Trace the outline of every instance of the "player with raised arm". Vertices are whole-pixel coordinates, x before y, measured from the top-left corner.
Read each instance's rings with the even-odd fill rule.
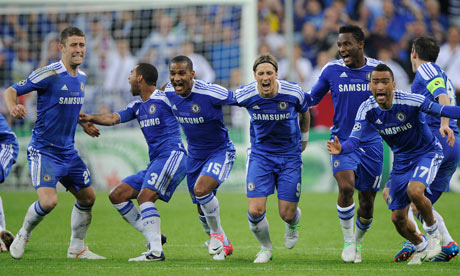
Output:
[[[426,113],[436,116],[455,118],[460,118],[460,107],[440,105],[421,95],[394,91],[396,86],[391,69],[384,64],[380,64],[372,70],[370,88],[374,95],[361,105],[358,111],[353,131],[348,139],[341,144],[337,137],[327,143],[329,152],[334,155],[347,154],[357,148],[367,128],[375,128],[391,148],[394,154],[393,167],[390,176],[389,196],[387,201],[389,208],[392,212],[392,220],[398,232],[416,246],[416,252],[409,264],[421,264],[422,261],[431,259],[441,252],[441,236],[438,229],[438,224],[433,215],[431,201],[424,195],[425,191],[431,194],[430,185],[435,177],[443,158],[441,145],[426,123],[425,118]],[[416,206],[426,225],[425,229],[428,235],[428,241],[416,233],[415,226],[407,217],[409,206],[411,202]]]
[[[298,226],[301,216],[301,211],[298,207],[298,203],[301,193],[301,182],[302,164],[301,153],[307,146],[310,117],[308,110],[311,100],[309,94],[304,93],[297,84],[278,79],[278,65],[276,59],[268,54],[259,56],[255,61],[253,67],[255,81],[247,85],[242,86],[235,91],[235,97],[238,105],[246,108],[251,118],[250,124],[251,146],[248,151],[246,188],[249,204],[248,219],[251,230],[262,247],[253,263],[266,263],[271,260],[273,247],[270,238],[268,221],[265,215],[267,197],[277,189],[279,213],[285,224],[285,247],[291,249],[296,245],[298,238]]]
[[[226,236],[221,224],[219,205],[216,195],[217,189],[228,177],[235,159],[235,147],[229,138],[228,131],[224,124],[222,110],[222,106],[233,102],[233,93],[218,85],[200,80],[194,79],[193,63],[188,57],[180,55],[173,58],[169,63],[170,81],[165,89],[165,93],[170,102],[172,111],[180,124],[186,136],[188,147],[187,172],[187,184],[193,203],[198,205],[198,211],[204,213],[199,217],[203,227],[209,227],[210,235],[208,250],[215,260],[222,260],[233,252],[233,246]]]
[[[186,150],[181,141],[179,125],[167,103],[168,101],[163,92],[156,89],[156,82],[158,78],[158,71],[153,65],[145,63],[139,63],[131,72],[129,79],[132,95],[141,97],[141,99],[130,103],[125,110],[109,114],[90,115],[81,113],[80,120],[102,125],[112,125],[137,119],[148,145],[150,162],[146,169],[124,179],[109,195],[110,199],[121,215],[137,229],[143,233],[149,244],[149,251],[136,258],[132,258],[128,261],[164,261],[165,257],[162,248],[160,225],[160,216],[154,202],[159,199],[168,202],[172,196],[176,188],[184,178],[186,173]],[[137,197],[141,212],[141,223],[137,223],[138,210],[130,200]]]
[[[383,147],[381,139],[377,132],[369,128],[360,143],[360,147],[355,151],[345,155],[331,156],[331,164],[334,176],[338,184],[338,190],[337,211],[344,238],[344,246],[341,256],[344,262],[362,262],[361,246],[364,235],[370,227],[373,219],[374,203],[376,193],[379,189],[383,163]],[[340,27],[337,43],[340,60],[331,61],[323,68],[318,80],[311,90],[312,105],[316,105],[331,90],[334,108],[333,126],[331,130],[331,137],[337,136],[341,142],[347,139],[353,128],[354,118],[361,103],[368,99],[371,94],[368,85],[369,81],[368,77],[373,68],[382,62],[364,56],[364,34],[360,27],[352,25]],[[359,207],[357,211],[356,228],[353,232],[355,205],[353,197],[355,187],[358,191]]]
[[[92,259],[106,259],[90,251],[84,241],[90,225],[92,216],[92,207],[96,198],[89,172],[74,146],[74,139],[80,111],[84,101],[86,76],[78,67],[84,62],[86,41],[84,33],[76,27],[68,27],[62,31],[60,40],[59,49],[62,53],[62,57],[60,61],[39,69],[31,73],[27,79],[19,82],[8,88],[4,93],[5,105],[13,118],[23,119],[27,112],[25,107],[17,102],[17,96],[36,91],[38,95],[37,104],[37,118],[28,150],[29,169],[33,186],[37,192],[38,200],[29,207],[24,219],[23,225],[16,236],[10,248],[11,257],[18,259],[22,258],[27,243],[33,230],[57,204],[58,200],[56,186],[58,181],[75,196],[76,200],[71,217],[71,228],[72,232],[69,247],[67,253],[67,258]],[[98,130],[93,125],[89,125],[89,135],[98,136]]]
[[[435,38],[428,36],[422,36],[414,39],[411,54],[412,70],[416,73],[412,86],[412,93],[421,94],[433,101],[436,101],[444,105],[456,105],[455,89],[451,81],[442,69],[435,63],[439,53],[440,48]],[[426,119],[427,123],[433,133],[442,145],[444,158],[434,179],[430,186],[431,194],[425,192],[426,197],[430,199],[431,203],[435,204],[443,192],[448,192],[450,181],[457,168],[460,157],[460,140],[458,137],[459,132],[456,120],[450,120],[450,118],[434,116],[427,114]],[[433,213],[438,223],[438,227],[442,237],[442,252],[432,261],[448,261],[459,253],[458,245],[450,235],[442,217],[434,208]],[[415,250],[415,248],[408,240],[394,258],[394,261],[404,261],[408,259]],[[409,210],[409,218],[413,219],[412,206]],[[421,220],[421,215],[416,217]]]
[[[12,166],[16,161],[18,154],[19,149],[17,139],[15,133],[12,131],[3,115],[0,115],[0,183],[1,185],[4,182],[11,171]],[[0,253],[3,252],[8,251],[14,239],[14,235],[6,229],[5,215],[2,202],[2,198],[0,196]]]

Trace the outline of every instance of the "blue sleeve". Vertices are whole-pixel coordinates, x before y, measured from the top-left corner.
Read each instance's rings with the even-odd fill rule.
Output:
[[[368,126],[368,121],[366,120],[355,120],[355,123],[352,131],[348,139],[342,143],[342,152],[340,153],[345,154],[350,153],[357,149],[358,147],[363,134],[365,133],[365,130]]]
[[[327,68],[325,68],[321,74],[318,80],[314,86],[313,87],[310,93],[312,102],[310,106],[314,106],[318,104],[324,96],[328,93],[330,89],[330,85],[328,81],[324,76],[326,72]]]
[[[49,82],[52,78],[51,76],[37,82],[30,81],[30,75],[26,80],[22,80],[11,86],[13,88],[17,91],[17,96],[23,95],[29,93],[33,91],[41,90],[45,90],[48,86]],[[34,74],[33,72],[31,75]]]
[[[341,154],[346,154],[350,153],[354,151],[358,148],[360,141],[360,140],[355,137],[349,137],[342,145],[342,149]]]
[[[115,112],[119,114],[120,118],[120,123],[122,123],[130,121],[136,118],[135,112],[136,114],[135,104],[134,106],[130,104],[126,107],[126,109],[121,111]]]
[[[460,119],[460,107],[458,106],[445,106],[432,101],[427,98],[425,98],[425,99],[421,106],[421,110],[426,113],[433,115],[438,116],[448,117],[454,119]]]

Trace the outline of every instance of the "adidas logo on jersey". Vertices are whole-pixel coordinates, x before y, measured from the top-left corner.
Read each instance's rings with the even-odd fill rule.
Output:
[[[343,72],[340,76],[341,77],[347,77],[349,76],[345,73],[347,72]]]
[[[379,119],[377,119],[375,123],[378,124],[382,124],[382,121]]]
[[[259,109],[261,108],[257,105],[253,106],[253,109]]]
[[[67,91],[68,89],[66,85],[64,84],[62,88],[60,89],[63,90]]]
[[[172,106],[172,108],[173,110],[177,110],[177,108],[175,104]]]

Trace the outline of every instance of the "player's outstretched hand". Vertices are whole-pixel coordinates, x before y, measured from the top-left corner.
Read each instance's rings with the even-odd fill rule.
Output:
[[[18,104],[14,106],[10,111],[11,116],[17,119],[24,119],[27,112],[26,107],[20,104]]]
[[[334,136],[334,141],[329,140],[328,142],[327,140],[327,146],[328,150],[331,155],[337,155],[341,153],[342,149],[342,147],[337,137],[338,136]]]
[[[441,124],[440,130],[441,136],[444,138],[447,133],[448,136],[447,141],[448,145],[452,147],[454,145],[455,139],[453,130],[448,126],[442,126]]]
[[[92,137],[98,137],[100,134],[99,130],[93,123],[87,122],[80,122],[80,124],[82,127],[85,133]]]

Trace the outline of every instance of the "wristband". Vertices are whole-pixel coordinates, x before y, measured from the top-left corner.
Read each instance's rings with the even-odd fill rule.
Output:
[[[305,132],[302,132],[301,135],[301,142],[307,142],[309,139],[309,131]]]

